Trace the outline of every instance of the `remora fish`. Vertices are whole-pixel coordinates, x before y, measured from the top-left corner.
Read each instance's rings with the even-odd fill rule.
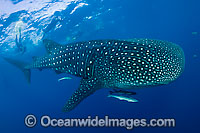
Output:
[[[81,42],[73,43],[65,45],[60,45],[53,41],[44,39],[43,42],[46,48],[47,52],[46,56],[40,57],[34,57],[32,64],[28,64],[18,61],[12,59],[4,58],[9,62],[13,64],[22,70],[30,83],[30,69],[34,68],[39,69],[51,68],[58,73],[66,73],[74,75],[82,78],[79,87],[67,102],[63,110],[64,112],[70,111],[76,107],[81,101],[93,93],[97,90],[103,88],[116,88],[125,89],[144,88],[152,86],[167,84],[175,80],[180,76],[184,69],[185,59],[184,54],[181,48],[176,44],[164,41],[148,39],[141,39],[119,40],[96,40]]]
[[[139,101],[131,97],[128,97],[116,95],[108,95],[108,97],[112,97],[117,99],[122,100],[129,102],[134,102],[132,103],[137,102]]]
[[[73,79],[70,77],[64,77],[59,79],[58,78],[58,82],[63,81],[61,80]]]

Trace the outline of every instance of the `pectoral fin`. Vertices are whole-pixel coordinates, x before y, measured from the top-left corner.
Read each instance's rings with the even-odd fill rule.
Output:
[[[79,88],[78,88],[67,102],[64,107],[63,110],[64,112],[68,112],[75,108],[81,101],[93,93],[98,89],[100,89],[100,85],[101,86],[97,79],[95,78],[91,78],[93,79],[83,79],[81,80]]]

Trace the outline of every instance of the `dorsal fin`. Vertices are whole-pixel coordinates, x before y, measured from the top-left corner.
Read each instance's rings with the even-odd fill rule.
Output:
[[[60,50],[61,45],[51,40],[45,39],[43,40],[43,44],[44,44],[46,49],[49,54],[51,54],[53,52],[58,50],[59,48]]]

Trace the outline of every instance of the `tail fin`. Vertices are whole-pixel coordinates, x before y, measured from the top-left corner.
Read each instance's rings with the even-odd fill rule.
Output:
[[[26,79],[28,82],[29,84],[31,82],[31,78],[29,77],[31,77],[31,73],[30,69],[24,68],[29,64],[27,63],[13,59],[4,57],[4,61],[5,59],[6,61],[20,69],[22,71],[23,71],[24,74]]]

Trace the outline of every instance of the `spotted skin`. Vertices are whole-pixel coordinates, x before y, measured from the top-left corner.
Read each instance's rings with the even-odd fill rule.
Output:
[[[113,88],[128,89],[143,88],[158,85],[168,84],[176,79],[180,76],[184,69],[185,58],[182,49],[177,45],[169,42],[157,40],[147,39],[132,39],[128,40],[97,40],[82,42],[74,43],[65,45],[61,45],[54,42],[50,40],[43,40],[47,50],[47,55],[43,57],[34,57],[33,62],[31,65],[26,66],[26,69],[37,68],[39,69],[50,68],[54,70],[58,73],[66,73],[74,75],[82,78],[79,88],[75,92],[67,102],[63,109],[65,112],[69,111],[73,109],[85,98],[93,93],[97,90],[103,88]]]

